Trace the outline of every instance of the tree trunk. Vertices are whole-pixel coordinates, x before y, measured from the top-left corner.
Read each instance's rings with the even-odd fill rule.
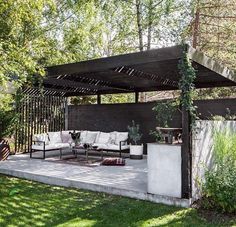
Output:
[[[199,7],[198,7],[195,14],[194,28],[193,31],[193,39],[192,44],[194,48],[196,48],[198,44],[199,27]]]
[[[149,0],[148,11],[148,27],[147,42],[147,50],[150,50],[151,48],[151,43],[152,33],[153,17],[153,0]]]
[[[141,21],[141,5],[140,0],[136,0],[136,13],[137,25],[138,29],[139,43],[139,50],[142,51],[143,51],[144,47],[143,46],[143,33]]]

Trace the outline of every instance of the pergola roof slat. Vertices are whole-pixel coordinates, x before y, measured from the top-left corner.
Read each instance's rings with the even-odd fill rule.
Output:
[[[179,61],[183,55],[183,49],[181,45],[172,47],[162,48],[146,51],[115,56],[97,59],[62,65],[47,67],[47,76],[43,81],[43,85],[45,89],[57,90],[57,94],[61,94],[65,96],[90,95],[103,94],[138,92],[168,90],[174,90],[178,89],[178,84],[181,77],[178,67]],[[236,77],[234,72],[211,59],[199,51],[189,46],[187,50],[188,57],[193,61],[193,65],[197,72],[195,83],[196,88],[218,87],[229,86],[236,86]]]

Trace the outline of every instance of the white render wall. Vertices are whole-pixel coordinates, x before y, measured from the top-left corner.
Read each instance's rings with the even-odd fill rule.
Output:
[[[181,198],[181,158],[181,145],[157,144],[159,143],[149,143],[147,151],[148,155],[147,154],[148,162],[148,193],[159,195]]]
[[[236,121],[212,121],[200,120],[202,121],[197,121],[196,124],[195,130],[193,130],[192,151],[192,196],[194,200],[198,199],[199,198],[201,194],[200,189],[200,185],[201,183],[204,179],[205,170],[206,168],[210,168],[212,165],[213,140],[213,131],[215,130],[219,131],[217,130],[223,131],[227,129],[231,131],[236,132]]]

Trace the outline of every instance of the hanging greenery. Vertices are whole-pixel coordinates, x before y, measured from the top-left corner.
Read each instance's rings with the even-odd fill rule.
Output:
[[[197,110],[196,112],[197,107],[195,105],[194,107],[193,98],[195,87],[194,82],[196,78],[196,71],[193,67],[187,53],[188,47],[188,45],[184,44],[183,45],[183,56],[180,60],[178,66],[179,71],[182,76],[182,77],[179,82],[179,88],[182,92],[180,98],[180,103],[185,109],[185,110],[189,112],[191,120],[191,127],[194,125],[197,118]]]

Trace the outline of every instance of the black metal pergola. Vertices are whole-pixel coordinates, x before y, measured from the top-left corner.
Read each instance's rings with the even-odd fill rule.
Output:
[[[55,99],[60,109],[65,109],[65,97],[75,96],[97,95],[99,105],[100,101],[100,95],[106,94],[129,93],[135,93],[137,103],[139,92],[171,90],[179,90],[178,84],[182,76],[179,71],[178,67],[179,61],[183,56],[183,45],[176,46],[145,51],[85,61],[61,65],[51,66],[46,68],[47,74],[43,81],[43,92],[45,96],[59,97],[63,98],[63,106],[60,105],[61,99]],[[229,86],[236,86],[236,75],[230,70],[192,47],[187,46],[187,54],[193,66],[196,70],[195,88],[199,88],[224,87]],[[183,108],[182,115],[182,136],[183,140],[182,151],[182,197],[187,198],[191,197],[191,142],[190,121],[189,114]],[[32,88],[25,88],[24,93],[31,97],[38,95],[38,87]],[[28,111],[25,107],[26,112],[30,112],[30,108],[36,104],[33,103],[29,105]],[[46,112],[50,115],[50,109],[46,108]],[[34,110],[39,108],[35,106]],[[49,101],[49,105],[53,102]],[[44,129],[38,131],[44,131]]]

